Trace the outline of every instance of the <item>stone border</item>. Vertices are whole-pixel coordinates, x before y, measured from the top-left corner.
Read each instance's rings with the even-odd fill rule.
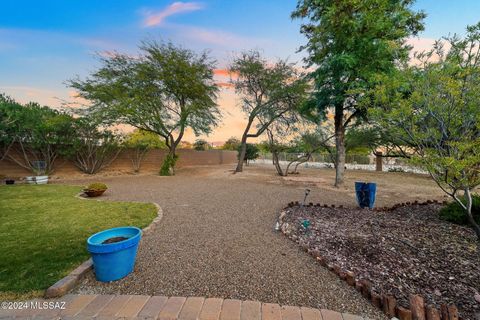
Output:
[[[372,288],[372,283],[365,279],[358,279],[353,271],[342,270],[340,266],[332,263],[322,256],[318,250],[311,250],[307,244],[301,244],[297,237],[291,234],[288,230],[289,224],[282,222],[287,214],[285,209],[300,205],[298,201],[288,203],[288,206],[282,210],[278,218],[279,230],[286,237],[300,245],[303,250],[314,257],[319,264],[333,272],[342,280],[346,281],[348,285],[352,286],[376,307],[382,311],[389,317],[396,317],[401,320],[410,320],[414,319],[423,320],[459,320],[458,308],[454,304],[448,305],[443,303],[438,311],[433,305],[426,305],[423,296],[419,295],[410,295],[409,300],[410,305],[408,309],[397,304],[396,298],[390,294],[376,293]],[[389,212],[401,207],[412,205],[447,204],[448,201],[428,200],[423,202],[416,201],[412,202],[399,203],[389,207],[374,208],[372,211],[380,211]],[[314,204],[310,202],[306,207],[316,207],[335,208],[335,205],[319,204],[321,203]],[[345,208],[342,204],[337,208]]]
[[[44,298],[55,298],[60,297],[66,294],[77,285],[78,282],[84,277],[86,273],[93,269],[93,263],[91,258],[85,261],[79,266],[67,275],[45,290]],[[149,202],[154,204],[157,209],[157,217],[146,227],[141,230],[144,235],[152,232],[163,217],[163,210],[158,204],[154,202]],[[89,200],[102,201],[101,199],[93,199],[83,196],[83,193],[79,193],[74,197],[85,200]],[[135,203],[146,203],[148,202],[128,201]]]

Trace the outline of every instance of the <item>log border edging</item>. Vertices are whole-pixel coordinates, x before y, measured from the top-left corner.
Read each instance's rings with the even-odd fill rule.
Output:
[[[278,219],[280,230],[284,236],[297,243],[304,251],[313,256],[320,265],[327,268],[338,276],[340,279],[345,281],[348,285],[353,287],[367,300],[390,317],[397,317],[401,320],[459,320],[458,308],[453,304],[449,305],[445,304],[440,305],[440,311],[432,305],[426,305],[423,296],[417,294],[409,296],[409,308],[398,305],[395,296],[388,294],[375,292],[372,288],[372,284],[369,280],[357,278],[354,272],[347,270],[343,270],[340,266],[330,262],[325,257],[320,254],[319,250],[311,250],[306,243],[300,243],[298,237],[287,233],[283,221],[287,213],[286,209],[302,205],[297,201],[291,201],[281,212]],[[413,205],[448,204],[447,200],[442,202],[435,200],[427,200],[423,202],[418,201],[398,203],[390,207],[373,208],[372,211],[380,211],[387,212],[392,211],[398,208]],[[335,204],[313,204],[311,201],[306,207],[314,207],[335,208]],[[342,204],[337,208],[345,208]]]

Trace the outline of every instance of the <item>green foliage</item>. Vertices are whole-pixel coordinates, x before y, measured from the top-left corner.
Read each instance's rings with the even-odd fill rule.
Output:
[[[71,116],[45,106],[41,106],[36,103],[29,103],[25,105],[21,105],[5,95],[0,95],[0,151],[0,159],[6,156],[12,161],[24,168],[38,174],[48,174],[53,172],[56,159],[61,155],[67,155],[72,152],[71,145],[71,141],[76,134],[74,128],[74,124],[75,120]],[[42,163],[41,167],[38,163]]]
[[[480,24],[470,28],[465,40],[455,37],[447,39],[451,47],[446,53],[441,42],[437,42],[433,51],[416,56],[421,62],[415,66],[405,65],[402,70],[383,78],[382,82],[373,92],[377,108],[371,110],[371,115],[383,126],[389,128],[391,133],[415,148],[414,162],[428,170],[442,187],[453,191],[471,189],[480,184],[479,164],[480,160],[480,98],[480,52],[476,49],[480,43]]]
[[[315,81],[316,87],[315,95],[316,107],[324,111],[331,106],[345,105],[345,109],[356,111],[356,99],[350,92],[354,89],[368,89],[378,74],[388,73],[395,69],[395,62],[407,60],[409,49],[404,40],[424,29],[422,21],[426,15],[422,12],[415,12],[410,9],[414,1],[369,0],[365,1],[351,0],[336,1],[332,0],[299,0],[296,9],[292,14],[293,18],[304,19],[300,30],[308,40],[307,44],[301,48],[308,52],[307,62],[312,65],[317,65],[317,69],[311,75]]]
[[[135,130],[127,135],[124,142],[125,147],[129,148],[150,149],[166,149],[166,143],[160,139],[159,135],[154,133],[139,129],[135,129]]]
[[[409,48],[405,40],[423,29],[422,21],[426,15],[422,12],[414,12],[411,8],[414,0],[367,0],[363,1],[355,0],[299,0],[291,17],[303,20],[301,31],[309,41],[301,48],[309,53],[306,59],[307,65],[316,68],[309,76],[314,82],[315,87],[309,100],[303,107],[303,112],[317,118],[324,117],[328,111],[333,111],[334,115],[336,139],[336,161],[340,163],[345,161],[345,145],[344,138],[346,128],[357,119],[364,119],[366,115],[366,107],[360,103],[367,91],[376,85],[378,75],[393,73],[397,64],[408,59]],[[343,165],[337,165],[336,185],[343,183]]]
[[[247,143],[246,146],[246,151],[244,161],[248,162],[250,160],[254,160],[258,158],[259,156],[259,149],[256,144]],[[240,153],[241,147],[240,145],[237,151]],[[238,153],[237,156],[238,158]]]
[[[107,190],[108,188],[106,184],[98,182],[94,183],[92,183],[87,186],[86,189],[89,190],[93,190],[98,191],[103,190]]]
[[[437,42],[433,50],[416,56],[418,63],[414,65],[404,65],[402,69],[382,79],[381,84],[371,92],[376,108],[371,110],[371,114],[380,125],[386,128],[399,140],[412,147],[415,152],[412,158],[413,163],[424,167],[443,191],[454,199],[465,211],[471,219],[469,210],[470,194],[480,183],[480,67],[480,23],[467,29],[467,35],[463,39],[456,36],[444,39],[448,42],[450,48],[445,51],[443,42]],[[471,218],[472,225],[480,240],[480,228]],[[459,197],[458,192],[464,192],[464,203]]]
[[[128,225],[144,228],[156,217],[157,210],[153,204],[107,201],[85,201],[75,197],[80,191],[80,186],[53,185],[17,185],[15,186],[0,186],[0,240],[2,244],[2,252],[0,262],[0,293],[5,294],[23,294],[28,295],[38,291],[42,295],[44,290],[73,270],[84,261],[89,258],[89,254],[85,248],[86,239],[92,234],[106,229]]]
[[[72,147],[74,151],[71,156],[71,158],[76,166],[83,172],[89,174],[95,174],[111,164],[115,160],[121,149],[122,144],[121,140],[121,136],[112,131],[102,128],[91,118],[79,118],[75,124],[75,129],[76,135],[72,142]]]
[[[202,139],[198,139],[194,142],[193,146],[194,150],[199,151],[205,151],[210,149],[210,145],[206,140]]]
[[[242,104],[241,106],[248,119],[242,138],[246,142],[250,138],[257,138],[275,123],[282,121],[284,125],[279,125],[276,131],[280,134],[284,133],[285,129],[295,124],[298,110],[305,100],[309,87],[309,83],[298,71],[293,64],[280,60],[272,64],[262,57],[258,51],[242,52],[233,62],[229,68],[231,73],[238,76],[233,81],[236,93],[241,97]],[[236,172],[242,171],[243,161],[243,154],[241,150]]]
[[[469,224],[465,209],[460,206],[457,202],[451,202],[440,210],[439,214],[441,219],[457,224],[463,225],[467,225]],[[476,195],[472,195],[472,214],[476,222],[480,225],[480,196]],[[467,199],[463,198],[460,200],[465,203]]]
[[[16,125],[20,116],[19,115],[22,111],[22,106],[14,100],[4,94],[0,94],[0,160],[5,157],[9,148],[13,142],[17,134],[17,127]]]
[[[182,140],[186,128],[191,128],[196,135],[211,133],[212,127],[217,125],[221,115],[216,102],[218,89],[213,78],[214,62],[206,53],[198,54],[190,50],[176,46],[171,43],[161,43],[153,41],[144,41],[140,47],[140,53],[136,56],[118,53],[109,57],[100,57],[101,67],[85,80],[75,79],[70,81],[70,86],[76,89],[81,97],[91,101],[92,105],[88,112],[95,114],[106,123],[123,123],[131,125],[137,128],[156,133],[164,138],[171,153],[174,153],[176,148]]]
[[[131,159],[134,172],[139,172],[140,170],[141,164],[147,153],[152,149],[165,149],[166,145],[164,141],[160,140],[159,135],[151,132],[139,129],[137,129],[128,134],[123,144],[126,147],[132,149],[131,153],[129,154]]]
[[[174,174],[174,171],[175,165],[178,159],[178,155],[167,154],[162,164],[160,171],[160,175],[163,176],[169,176]]]
[[[224,144],[221,148],[223,150],[229,150],[234,151],[238,150],[239,146],[241,143],[241,142],[238,138],[234,137],[230,137]]]

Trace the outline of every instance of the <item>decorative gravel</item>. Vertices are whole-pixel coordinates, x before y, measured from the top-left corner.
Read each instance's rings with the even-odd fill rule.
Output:
[[[353,208],[336,208],[317,206],[294,206],[285,210],[286,214],[284,219],[283,230],[302,246],[316,251],[330,263],[340,266],[343,270],[352,271],[361,279],[365,279],[372,283],[372,290],[379,294],[393,294],[401,306],[409,307],[408,297],[412,294],[421,294],[425,299],[426,304],[433,305],[439,310],[441,304],[456,304],[463,319],[480,319],[480,246],[473,231],[469,228],[443,221],[438,218],[439,204],[419,205],[413,204],[398,208],[390,212],[384,212]]]
[[[268,178],[245,174],[233,175],[225,169],[221,172],[198,174],[182,171],[175,177],[141,176],[117,177],[107,177],[101,180],[108,185],[109,189],[102,198],[106,200],[116,200],[156,202],[162,207],[164,216],[152,232],[143,238],[139,249],[135,271],[122,280],[107,284],[97,282],[91,272],[74,291],[78,293],[163,295],[168,296],[199,296],[231,298],[328,309],[355,314],[374,319],[386,318],[357,292],[331,272],[320,266],[306,253],[280,233],[274,231],[273,227],[279,212],[287,202],[303,198],[304,187],[285,183],[274,175],[270,167]],[[354,204],[353,195],[339,197],[338,191],[313,188],[309,200],[318,201],[327,197],[340,204]],[[74,184],[85,183],[85,179],[67,182]],[[247,172],[257,172],[250,168],[246,168]]]

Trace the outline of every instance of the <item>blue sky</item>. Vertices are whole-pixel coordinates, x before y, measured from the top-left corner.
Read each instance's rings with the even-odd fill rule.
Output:
[[[301,56],[295,50],[305,41],[299,33],[299,21],[291,21],[290,14],[296,5],[296,0],[206,0],[177,2],[162,0],[56,0],[7,0],[2,2],[0,13],[0,90],[23,102],[33,100],[58,107],[62,99],[68,100],[72,90],[65,87],[64,81],[77,75],[85,76],[96,67],[95,52],[109,51],[134,52],[139,41],[146,38],[170,40],[195,50],[209,49],[218,62],[219,68],[224,68],[233,54],[243,49],[260,48],[269,58],[287,58],[296,62]],[[427,12],[426,29],[414,43],[421,49],[433,40],[449,33],[463,33],[466,25],[480,21],[480,0],[418,0],[414,7]],[[232,104],[231,93],[226,93],[219,103]],[[232,111],[231,118],[240,116]]]

